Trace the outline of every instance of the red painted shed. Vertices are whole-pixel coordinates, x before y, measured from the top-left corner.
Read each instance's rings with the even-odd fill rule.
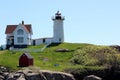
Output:
[[[19,61],[19,66],[23,67],[32,66],[33,66],[33,57],[29,54],[31,53],[24,53],[20,56]]]

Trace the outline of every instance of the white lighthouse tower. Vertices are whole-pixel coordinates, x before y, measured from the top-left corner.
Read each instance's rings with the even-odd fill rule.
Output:
[[[61,12],[60,14],[58,10],[57,13],[56,13],[54,18],[52,18],[53,22],[53,42],[56,43],[60,43],[64,42],[64,31],[63,24],[64,18],[65,17],[61,16]]]

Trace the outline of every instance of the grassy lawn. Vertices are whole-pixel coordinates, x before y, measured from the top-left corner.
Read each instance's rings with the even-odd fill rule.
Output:
[[[57,45],[59,46],[55,46],[47,47],[44,51],[40,52],[42,51],[33,52],[32,50],[38,50],[44,47],[46,45],[42,44],[44,45],[34,46],[29,46],[28,48],[24,49],[25,50],[26,50],[33,56],[34,60],[34,66],[36,66],[40,68],[41,69],[52,70],[63,71],[64,69],[71,68],[79,68],[77,67],[81,68],[85,66],[86,65],[80,65],[82,64],[75,65],[70,62],[70,60],[73,56],[74,53],[75,55],[75,51],[78,50],[79,50],[78,54],[82,49],[84,53],[85,52],[85,48],[88,46],[96,46],[91,44],[75,43],[63,43],[61,44]],[[0,65],[2,65],[11,69],[12,70],[16,70],[21,69],[18,67],[19,61],[18,63],[20,55],[25,52],[22,50],[21,51],[19,50],[20,51],[15,50],[17,51],[13,51],[3,50],[5,51],[0,51]],[[57,52],[55,51],[59,49],[67,49],[70,51],[68,52]],[[95,47],[91,48],[94,49],[94,48]],[[91,49],[90,51],[92,51]],[[93,57],[93,54],[92,55]]]
[[[40,52],[29,52],[34,58],[34,66],[40,67],[40,69],[56,70],[60,70],[60,71],[67,67],[72,66],[72,65],[69,61],[72,56],[72,55],[74,52],[75,51],[67,52],[57,52],[54,50],[60,49],[64,49],[75,50],[80,47],[83,46],[83,47],[88,45],[90,44],[85,44],[69,43],[64,43],[57,46],[54,46],[46,48],[44,51]],[[19,69],[19,67],[17,67],[19,64],[18,59],[19,61],[19,56],[25,51],[10,51],[6,50],[4,51],[0,51],[0,65],[2,65],[10,68],[14,70]],[[39,49],[43,47],[45,45],[41,45],[39,46],[30,46],[25,50],[34,49]]]

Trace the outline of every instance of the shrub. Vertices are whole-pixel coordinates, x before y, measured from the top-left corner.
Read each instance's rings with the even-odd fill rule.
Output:
[[[85,63],[88,59],[88,55],[84,53],[80,54],[75,54],[73,58],[71,60],[72,63],[77,64],[83,64],[81,65],[85,64]]]
[[[108,63],[107,66],[107,67],[111,67],[109,68],[113,67],[116,69],[114,70],[119,69],[120,71],[120,54],[113,54],[111,55],[110,55],[109,59],[107,63]]]
[[[112,62],[117,62],[116,65],[117,63],[118,65],[120,58],[119,60],[120,56],[116,56],[114,56],[118,53],[116,49],[113,49],[109,47],[105,46],[95,46],[91,45],[93,46],[87,46],[83,48],[79,49],[76,51],[75,52],[73,55],[73,56],[70,61],[70,62],[74,64],[87,65],[87,66],[100,65],[115,64],[115,63]],[[115,59],[113,58],[115,57]]]

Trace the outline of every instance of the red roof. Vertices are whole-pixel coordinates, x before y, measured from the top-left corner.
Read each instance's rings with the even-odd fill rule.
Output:
[[[27,56],[28,59],[33,59],[33,57],[29,54],[31,53],[23,53],[20,57],[20,58],[24,56],[24,55]]]
[[[12,33],[13,33],[15,29],[16,29],[18,25],[7,25],[5,33],[7,34]],[[23,25],[25,29],[26,31],[27,29],[27,32],[31,33],[31,25],[29,24],[27,25]]]

